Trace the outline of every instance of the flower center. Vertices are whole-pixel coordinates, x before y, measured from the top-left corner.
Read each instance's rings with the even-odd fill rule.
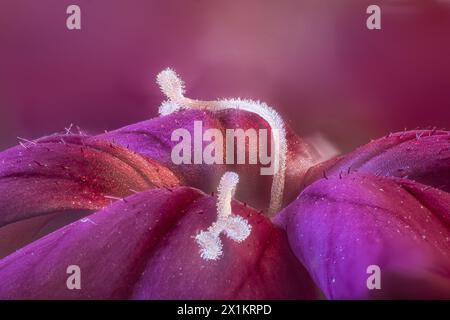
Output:
[[[281,209],[283,197],[285,178],[287,147],[285,126],[282,118],[276,111],[264,103],[250,100],[234,99],[223,99],[215,101],[204,101],[189,99],[184,96],[185,91],[183,82],[173,70],[169,68],[159,73],[157,77],[157,82],[168,100],[163,102],[159,110],[160,115],[167,115],[173,112],[184,109],[206,109],[214,111],[229,109],[237,109],[257,114],[269,124],[273,141],[274,173],[271,189],[271,197],[268,210],[268,215],[273,216]]]
[[[218,215],[217,219],[206,231],[202,231],[196,236],[196,240],[200,248],[200,254],[203,259],[208,260],[217,260],[222,254],[222,243],[219,236],[222,232],[231,239],[237,242],[242,242],[250,235],[251,227],[247,220],[239,216],[232,214],[231,203],[237,185],[239,181],[239,176],[233,172],[226,172],[221,179],[218,188],[218,194],[217,209]]]

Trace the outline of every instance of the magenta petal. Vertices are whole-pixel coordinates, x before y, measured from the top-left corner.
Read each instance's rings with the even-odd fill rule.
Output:
[[[32,217],[32,218],[21,220],[7,225],[0,228],[0,259],[6,256],[20,248],[46,235],[63,226],[80,219],[92,213],[92,210],[64,210],[64,211]]]
[[[199,110],[191,110],[176,113],[144,121],[134,124],[103,134],[97,136],[98,139],[109,141],[123,146],[137,153],[150,159],[154,159],[166,166],[176,173],[178,177],[182,177],[185,184],[207,190],[209,192],[216,189],[221,176],[225,171],[225,167],[217,165],[175,165],[171,158],[171,153],[174,146],[178,144],[178,141],[171,141],[172,132],[176,129],[183,128],[189,131],[194,140],[194,121],[202,121],[203,125],[203,131],[208,128],[222,128],[221,123],[215,118],[211,112]],[[199,175],[205,179],[198,179]],[[208,143],[203,144],[205,147]]]
[[[417,130],[393,134],[371,142],[340,158],[331,160],[312,168],[307,174],[306,185],[320,178],[345,175],[351,172],[371,173],[380,176],[388,176],[406,178],[450,192],[450,131]]]
[[[255,114],[239,110],[230,109],[214,112],[203,110],[190,110],[177,112],[135,124],[98,136],[99,139],[104,139],[124,146],[140,154],[159,161],[170,169],[183,179],[185,184],[198,188],[208,193],[216,190],[219,181],[224,172],[230,170],[237,172],[240,177],[240,186],[237,191],[237,198],[250,204],[259,209],[266,209],[270,198],[272,179],[271,175],[261,175],[260,168],[268,165],[254,164],[248,164],[248,147],[246,151],[246,164],[216,164],[212,165],[208,164],[175,165],[171,158],[171,153],[174,146],[178,144],[178,141],[171,141],[171,134],[176,129],[183,128],[189,130],[194,141],[194,121],[202,121],[203,132],[211,127],[220,130],[225,138],[225,129],[267,129],[270,141],[270,127],[261,117]],[[285,203],[292,201],[298,193],[303,181],[303,177],[309,167],[318,161],[319,157],[316,151],[300,138],[288,127],[287,132],[288,153],[287,158],[286,180],[284,198]],[[204,149],[210,142],[203,142]],[[194,150],[194,142],[192,141],[192,150]],[[225,153],[223,163],[225,163]]]
[[[117,197],[123,197],[130,194],[135,190],[139,191],[154,186],[174,185],[178,183],[178,179],[167,169],[154,161],[144,158],[120,146],[82,136],[62,135],[64,136],[52,136],[9,149],[0,153],[0,226],[16,221],[43,214],[74,209],[85,209],[96,210],[108,204]]]
[[[10,255],[0,261],[0,299],[81,299],[125,299],[281,299],[314,298],[314,287],[306,272],[290,250],[285,233],[276,227],[266,218],[243,204],[233,202],[233,212],[245,218],[252,227],[251,235],[240,244],[222,236],[223,256],[215,261],[201,259],[198,245],[193,237],[200,231],[205,230],[216,218],[216,199],[193,188],[180,187],[173,189],[154,189],[137,194],[116,202],[104,210],[62,228]],[[81,269],[81,290],[68,290],[66,286],[68,265],[78,265]]]
[[[298,258],[302,261],[320,287],[328,298],[343,299],[363,299],[371,297],[394,298],[450,298],[450,193],[406,180],[378,177],[368,174],[354,174],[341,178],[335,177],[319,180],[304,190],[297,200],[288,207],[275,220],[286,227],[290,244]],[[381,267],[381,289],[369,290],[366,283],[369,276],[367,269],[371,264]]]

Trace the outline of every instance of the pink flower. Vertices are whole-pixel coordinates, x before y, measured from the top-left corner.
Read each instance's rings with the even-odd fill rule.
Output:
[[[20,145],[0,153],[0,238],[3,243],[0,264],[0,297],[10,299],[305,299],[318,298],[320,289],[327,298],[382,298],[450,297],[450,252],[449,203],[450,134],[445,131],[422,131],[398,133],[370,143],[347,155],[321,163],[320,153],[301,139],[287,126],[275,110],[262,103],[235,99],[199,101],[184,97],[184,85],[172,70],[166,70],[159,75],[158,82],[168,99],[161,107],[162,116],[99,135],[74,134],[69,131],[32,141],[23,140]],[[228,129],[265,129],[269,134],[268,141],[275,170],[273,175],[260,175],[266,164],[228,164],[226,150],[221,154],[219,164],[175,164],[171,155],[177,143],[170,136],[177,128],[195,136],[195,121],[201,121],[203,134],[209,128],[223,134]],[[70,290],[68,269],[75,265],[81,272],[80,288]],[[260,160],[261,150],[251,151],[247,140],[244,159],[254,156]],[[381,274],[381,283],[371,283],[373,270]],[[209,144],[201,140],[201,148]],[[275,218],[271,221],[264,213]]]

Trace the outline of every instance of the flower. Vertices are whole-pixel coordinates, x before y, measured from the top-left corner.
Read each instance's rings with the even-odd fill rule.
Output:
[[[223,108],[223,110],[191,110],[181,111],[95,136],[67,132],[25,142],[0,154],[2,164],[0,174],[0,212],[0,236],[7,245],[0,261],[0,298],[7,299],[277,299],[310,299],[316,297],[316,289],[309,276],[288,245],[285,232],[261,213],[248,205],[231,199],[236,188],[238,197],[261,208],[270,207],[272,176],[259,176],[259,165],[173,165],[170,154],[176,143],[171,140],[171,134],[175,128],[193,129],[194,121],[201,120],[205,129],[209,127],[221,130],[232,127],[247,128],[272,128],[256,114]],[[286,167],[290,172],[283,183],[280,200],[289,201],[283,190],[295,193],[307,168],[316,156],[314,150],[288,129]],[[69,276],[66,272],[70,266],[77,266],[81,272],[80,289],[69,290],[66,282]]]
[[[237,99],[210,101],[192,100],[184,96],[184,83],[169,68],[158,75],[158,82],[167,99],[160,108],[162,116],[98,135],[73,134],[71,130],[32,141],[22,139],[20,145],[0,153],[0,240],[3,244],[0,263],[0,298],[11,299],[311,299],[320,297],[320,290],[327,298],[428,297],[448,297],[450,268],[449,192],[450,156],[449,132],[433,130],[398,133],[370,143],[344,156],[323,162],[318,151],[295,134],[273,108],[262,103]],[[170,135],[178,128],[195,135],[195,121],[202,121],[202,133],[211,128],[223,133],[230,129],[266,129],[275,169],[273,176],[260,174],[264,164],[227,163],[227,152],[222,152],[220,164],[175,164],[171,155],[177,143]],[[70,286],[70,273],[75,265],[81,279],[76,288]],[[382,285],[370,286],[370,271],[381,272]],[[245,149],[245,159],[261,156],[261,150],[253,151]],[[200,141],[201,148],[209,144]]]

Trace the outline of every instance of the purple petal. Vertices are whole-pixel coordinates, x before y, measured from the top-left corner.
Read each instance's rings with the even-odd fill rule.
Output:
[[[63,226],[75,221],[92,213],[92,210],[67,210],[65,211],[42,215],[8,224],[0,228],[0,259],[8,255],[22,247],[46,235]]]
[[[12,254],[0,261],[0,298],[5,299],[219,299],[293,299],[314,297],[314,287],[305,270],[295,257],[290,249],[284,232],[254,210],[237,202],[233,202],[233,213],[244,217],[252,227],[251,235],[239,244],[222,235],[223,257],[214,261],[201,259],[198,245],[194,238],[201,230],[205,230],[216,218],[216,199],[192,188],[179,187],[174,189],[151,189],[116,202],[105,209],[56,231]],[[65,272],[69,265],[78,265],[81,270],[81,290],[70,290],[65,286],[69,275]]]
[[[388,176],[406,178],[450,192],[450,132],[446,131],[426,130],[417,130],[393,134],[371,142],[340,158],[331,160],[312,168],[307,175],[305,186],[320,178],[343,175],[353,172],[370,173],[380,176]]]
[[[0,226],[20,220],[44,214],[73,209],[82,209],[95,210],[103,207],[115,199],[131,194],[134,190],[139,191],[155,186],[174,185],[178,183],[177,179],[170,171],[154,161],[142,157],[122,147],[88,137],[63,135],[64,136],[53,136],[12,148],[0,153]]]
[[[368,174],[358,174],[354,173],[343,177],[333,177],[319,180],[304,190],[297,200],[276,217],[276,221],[286,227],[290,244],[297,256],[304,264],[327,297],[337,299],[363,299],[371,297],[394,298],[450,298],[450,193],[403,179],[378,177]],[[369,290],[366,282],[369,276],[366,269],[373,264],[381,268],[381,289]]]

